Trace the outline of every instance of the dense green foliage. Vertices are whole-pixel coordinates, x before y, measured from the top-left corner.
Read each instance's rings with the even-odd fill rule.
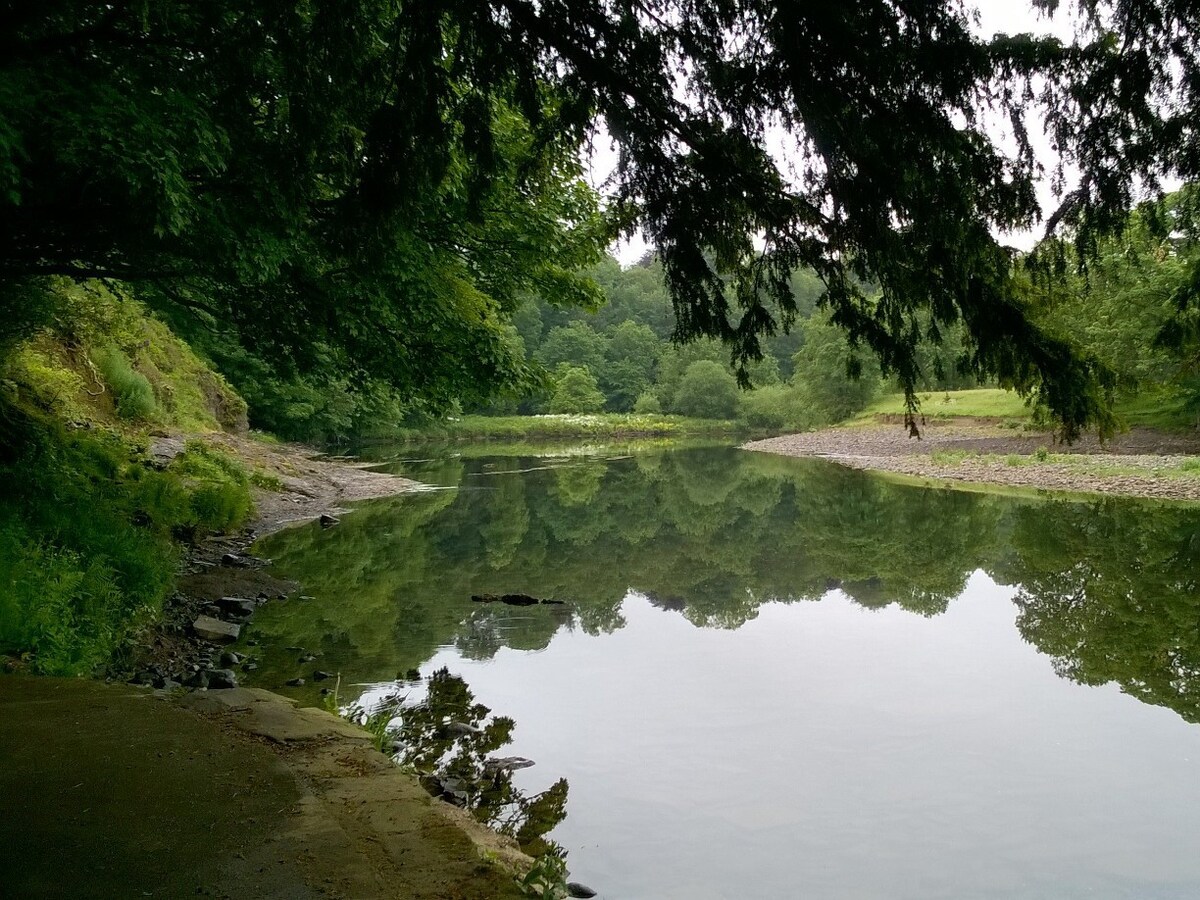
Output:
[[[524,375],[501,323],[519,291],[537,289],[583,304],[594,301],[594,288],[571,273],[597,257],[601,234],[595,197],[580,181],[573,134],[555,138],[536,131],[531,120],[551,114],[561,99],[552,88],[522,83],[482,67],[471,29],[458,31],[435,10],[391,4],[297,7],[272,2],[95,4],[58,0],[44,7],[8,10],[0,28],[0,318],[10,319],[29,307],[24,284],[47,275],[119,278],[191,336],[215,329],[231,354],[239,344],[286,383],[304,371],[381,378],[430,403],[442,405]]]
[[[1139,209],[1122,235],[1099,240],[1084,275],[1070,275],[1065,282],[1038,280],[1039,300],[1035,313],[1048,329],[1100,360],[1117,376],[1118,410],[1127,406],[1139,395],[1149,395],[1156,406],[1172,409],[1166,419],[1153,424],[1200,425],[1200,314],[1188,300],[1200,263],[1200,193],[1190,185],[1156,204]],[[1074,249],[1047,242],[1042,253],[1058,252],[1073,260]]]
[[[199,446],[191,446],[164,470],[156,470],[120,438],[99,431],[62,434],[32,421],[24,421],[23,454],[0,465],[0,479],[6,487],[0,507],[0,653],[27,654],[35,671],[64,675],[87,674],[107,662],[130,627],[154,614],[174,581],[178,556],[176,538],[232,528],[244,522],[252,507],[247,473],[230,461]]]
[[[792,0],[654,0],[635,6],[579,0],[294,5],[267,0],[96,4],[51,0],[0,13],[0,346],[46,317],[38,280],[50,275],[121,278],[193,336],[211,327],[300,393],[331,372],[353,384],[375,376],[401,389],[405,404],[441,409],[458,399],[475,402],[527,375],[505,322],[523,291],[586,305],[597,295],[574,271],[595,259],[604,238],[594,195],[579,183],[578,149],[600,121],[620,146],[611,219],[620,230],[644,229],[661,260],[680,337],[713,336],[731,345],[740,373],[799,312],[790,279],[800,268],[816,273],[831,321],[871,348],[911,396],[921,378],[919,345],[959,322],[969,337],[962,360],[972,371],[1038,394],[1071,430],[1102,415],[1110,371],[1031,318],[1026,280],[997,235],[1044,220],[1086,256],[1129,210],[1138,179],[1199,175],[1196,60],[1200,26],[1190,4],[1152,0],[1077,0],[1077,39],[978,35],[961,0],[909,4],[867,0],[817,6]],[[1041,168],[1028,137],[1039,115],[1079,180],[1051,215],[1039,208],[1034,187]],[[637,372],[629,370],[604,389],[637,398]],[[1013,150],[994,140],[988,122],[1010,122]]]
[[[603,396],[603,408],[610,412],[668,413],[709,419],[737,419],[754,428],[809,428],[839,420],[869,402],[882,386],[878,360],[870,350],[855,350],[818,305],[821,293],[820,280],[810,272],[797,272],[790,281],[799,316],[790,331],[763,342],[762,357],[745,368],[753,391],[737,391],[737,366],[728,349],[710,338],[680,344],[673,341],[671,303],[660,265],[652,258],[624,270],[610,258],[591,271],[607,300],[595,313],[556,305],[540,297],[529,297],[513,319],[526,354],[550,373],[550,386],[484,408],[494,413],[557,411],[553,403],[559,367],[568,366],[592,373]],[[922,389],[952,390],[972,380],[941,359],[962,345],[963,331],[957,327],[946,330],[943,346],[922,342]]]

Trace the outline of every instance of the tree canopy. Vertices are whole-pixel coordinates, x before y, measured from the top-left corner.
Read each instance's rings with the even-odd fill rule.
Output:
[[[594,288],[571,273],[596,259],[605,236],[593,194],[581,184],[578,150],[601,121],[621,151],[609,224],[623,230],[643,229],[655,247],[673,300],[677,335],[721,337],[742,364],[758,359],[761,339],[789,326],[796,313],[789,275],[804,266],[816,274],[832,321],[873,349],[910,392],[920,376],[918,344],[956,322],[966,326],[969,367],[1040,395],[1070,431],[1102,415],[1109,368],[1034,323],[1015,255],[996,235],[1037,224],[1074,242],[1081,260],[1123,220],[1141,187],[1200,174],[1200,13],[1182,0],[1075,0],[1078,39],[978,34],[965,0],[860,0],[816,5],[798,0],[445,0],[294,4],[274,0],[52,1],[0,10],[0,265],[6,321],[25,315],[28,279],[49,274],[118,278],[138,285],[158,305],[193,310],[210,326],[232,328],[253,350],[299,364],[321,354],[377,373],[434,402],[521,374],[501,325],[522,290],[546,291],[562,302],[594,302]],[[1034,186],[1042,168],[1029,133],[1042,122],[1068,172],[1079,171],[1056,211],[1040,210]],[[993,134],[996,121],[1008,123],[1013,150]],[[1192,279],[1177,305],[1189,307],[1200,278]],[[1033,0],[1049,16],[1057,0]],[[1034,253],[1033,263],[1063,262]]]

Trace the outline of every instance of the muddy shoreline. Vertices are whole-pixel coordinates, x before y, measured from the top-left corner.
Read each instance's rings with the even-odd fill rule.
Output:
[[[1190,460],[1200,454],[1200,434],[1170,434],[1137,428],[1104,442],[1089,434],[1070,446],[1056,442],[1053,433],[1015,430],[969,420],[932,422],[923,427],[920,439],[912,439],[902,425],[886,424],[831,428],[814,432],[780,436],[743,444],[743,449],[782,455],[821,458],[852,468],[953,483],[996,485],[1060,492],[1200,502],[1200,471],[1189,470]]]
[[[260,538],[285,528],[331,516],[331,521],[348,512],[347,504],[425,489],[424,485],[401,477],[371,471],[352,461],[329,459],[312,448],[294,444],[269,443],[241,435],[219,434],[198,436],[168,436],[155,439],[150,455],[163,464],[182,451],[188,440],[199,439],[237,459],[252,470],[278,480],[281,490],[254,489],[255,515],[249,525],[235,533],[212,535],[186,547],[177,584],[157,620],[139,632],[109,670],[110,678],[161,688],[236,686],[240,675],[256,665],[254,657],[240,657],[197,635],[193,624],[204,615],[239,627],[249,619],[221,599],[239,597],[256,605],[298,595],[302,586],[269,573],[264,562],[249,555],[249,548]]]

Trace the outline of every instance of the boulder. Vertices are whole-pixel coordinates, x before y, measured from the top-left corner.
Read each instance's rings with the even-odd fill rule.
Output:
[[[192,629],[202,639],[219,643],[231,643],[237,640],[240,633],[240,625],[226,622],[206,615],[201,615],[193,622]]]
[[[519,606],[525,606],[536,605],[539,603],[538,599],[528,595],[522,594],[505,594],[500,597],[501,602],[508,605]]]
[[[566,886],[568,892],[568,896],[574,898],[588,898],[595,897],[597,892],[589,887],[577,882],[568,882]]]
[[[208,687],[210,690],[217,689],[232,689],[238,686],[235,673],[229,669],[215,669],[208,672]]]

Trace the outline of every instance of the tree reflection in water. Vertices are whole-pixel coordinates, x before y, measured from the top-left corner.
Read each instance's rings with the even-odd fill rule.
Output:
[[[324,653],[323,665],[375,682],[424,663],[442,646],[456,645],[467,658],[488,659],[500,648],[543,649],[561,628],[600,634],[622,627],[621,605],[631,589],[701,628],[736,628],[756,616],[763,602],[815,602],[834,588],[870,610],[895,605],[920,616],[937,616],[961,594],[971,573],[981,570],[998,582],[1017,586],[1018,629],[1066,677],[1085,684],[1117,683],[1134,697],[1173,709],[1189,721],[1200,721],[1200,511],[1193,506],[1118,499],[1075,500],[1022,498],[906,485],[829,464],[713,448],[642,453],[618,460],[509,458],[462,460],[435,470],[459,488],[365,504],[335,529],[299,528],[271,537],[261,550],[319,600],[265,606],[252,626],[265,652],[257,683],[278,685],[295,675],[294,658],[272,650],[298,644]],[[471,594],[508,592],[563,599],[568,605],[517,609],[470,603]]]
[[[476,701],[465,680],[443,668],[427,678],[425,697],[411,704],[400,694],[390,695],[350,713],[383,739],[384,746],[391,742],[397,762],[416,770],[430,793],[469,810],[478,821],[516,840],[524,852],[537,857],[549,853],[562,856],[562,850],[544,837],[565,818],[569,784],[562,778],[542,793],[528,794],[514,787],[510,763],[495,753],[511,742],[514,722],[506,716],[489,717],[492,710]]]

